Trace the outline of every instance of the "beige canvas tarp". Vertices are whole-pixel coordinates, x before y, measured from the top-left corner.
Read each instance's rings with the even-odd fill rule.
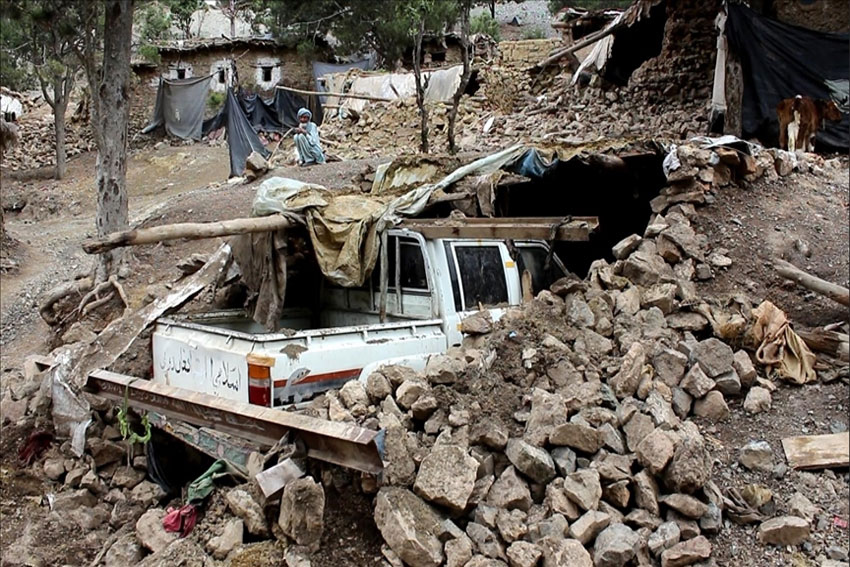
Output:
[[[355,75],[351,73],[337,73],[325,77],[328,90],[332,92],[341,92],[347,82],[352,83],[347,93],[364,95],[389,99],[403,99],[414,97],[416,92],[414,73],[392,73]],[[423,81],[427,78],[428,84],[425,94],[425,101],[446,102],[450,100],[459,86],[463,67],[459,65],[443,69],[428,71],[423,71]],[[329,97],[328,104],[337,105],[357,111],[361,111],[370,102],[365,100],[347,99],[340,100],[335,97]]]

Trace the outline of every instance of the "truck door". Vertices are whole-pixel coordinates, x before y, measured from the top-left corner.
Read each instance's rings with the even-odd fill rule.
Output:
[[[515,241],[514,243],[519,253],[517,259],[518,269],[520,274],[527,270],[531,274],[533,294],[536,296],[540,291],[549,289],[555,281],[567,275],[566,270],[559,258],[554,254],[549,258],[550,249],[548,244],[540,241],[529,241]],[[547,260],[550,260],[547,268]]]
[[[516,265],[503,242],[493,241],[447,240],[444,244],[455,309],[446,315],[446,327],[450,345],[459,345],[462,339],[459,327],[462,319],[481,309],[490,309],[494,318],[499,318],[508,306],[520,304],[521,298],[521,290],[519,284],[519,275]]]

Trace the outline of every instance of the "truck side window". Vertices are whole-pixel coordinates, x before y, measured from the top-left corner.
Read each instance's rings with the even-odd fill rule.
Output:
[[[527,270],[531,273],[533,291],[535,295],[542,290],[549,289],[552,283],[567,274],[562,273],[554,258],[552,259],[549,270],[544,269],[548,251],[541,246],[526,246],[520,245],[518,247],[521,263],[521,270]]]
[[[476,309],[479,303],[490,306],[508,302],[508,296],[505,272],[498,246],[468,246],[456,245],[454,249],[461,281],[465,310]]]
[[[428,286],[424,259],[421,247],[419,243],[415,241],[404,239],[400,239],[400,283],[403,288],[428,291]]]

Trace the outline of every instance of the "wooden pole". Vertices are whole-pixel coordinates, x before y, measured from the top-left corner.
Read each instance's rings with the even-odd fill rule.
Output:
[[[275,88],[287,91],[307,95],[313,95],[334,97],[359,99],[382,102],[391,102],[398,99],[392,99],[352,93],[337,93],[333,92],[311,91],[282,86],[278,86]]]
[[[591,34],[582,40],[572,45],[558,50],[553,53],[546,59],[535,65],[534,68],[542,69],[564,57],[564,56],[579,50],[604,38],[613,33],[623,26],[622,22]]]
[[[844,287],[821,279],[805,272],[785,261],[780,259],[775,259],[774,263],[776,270],[781,276],[794,282],[808,289],[826,297],[845,306],[850,307],[850,290]]]
[[[118,247],[158,243],[162,241],[180,239],[201,239],[258,232],[275,231],[293,226],[291,221],[282,215],[271,215],[269,216],[236,219],[206,223],[181,223],[112,233],[102,238],[90,239],[83,243],[83,250],[90,254],[99,254]]]
[[[811,331],[798,330],[797,333],[810,348],[815,351],[829,354],[845,362],[850,361],[850,338],[847,334],[821,329],[815,329]]]

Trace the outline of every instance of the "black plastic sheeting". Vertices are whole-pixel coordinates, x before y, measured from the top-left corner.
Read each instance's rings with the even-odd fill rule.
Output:
[[[848,81],[850,77],[850,59],[847,54],[850,34],[819,32],[787,24],[759,15],[747,7],[739,4],[729,4],[726,32],[730,47],[741,60],[744,86],[742,115],[743,137],[757,137],[764,143],[775,145],[778,139],[778,119],[775,108],[781,100],[801,95],[816,99],[832,99],[842,110],[842,120],[838,122],[827,121],[817,134],[817,142],[831,148],[850,148],[850,116],[848,112]]]
[[[203,122],[203,135],[222,127],[226,128],[231,170],[230,177],[241,176],[244,171],[248,156],[255,151],[268,158],[270,153],[264,146],[238,101],[232,89],[228,89],[224,105],[217,115]]]
[[[289,129],[298,126],[297,111],[301,108],[308,108],[313,114],[312,121],[320,126],[323,120],[323,110],[318,96],[312,95],[306,98],[291,92],[276,88],[275,95],[272,99],[263,100],[258,94],[240,94],[237,99],[248,121],[256,132],[269,132],[284,133]],[[224,111],[224,106],[216,116],[204,122],[203,135],[224,126],[223,117],[219,117]]]

